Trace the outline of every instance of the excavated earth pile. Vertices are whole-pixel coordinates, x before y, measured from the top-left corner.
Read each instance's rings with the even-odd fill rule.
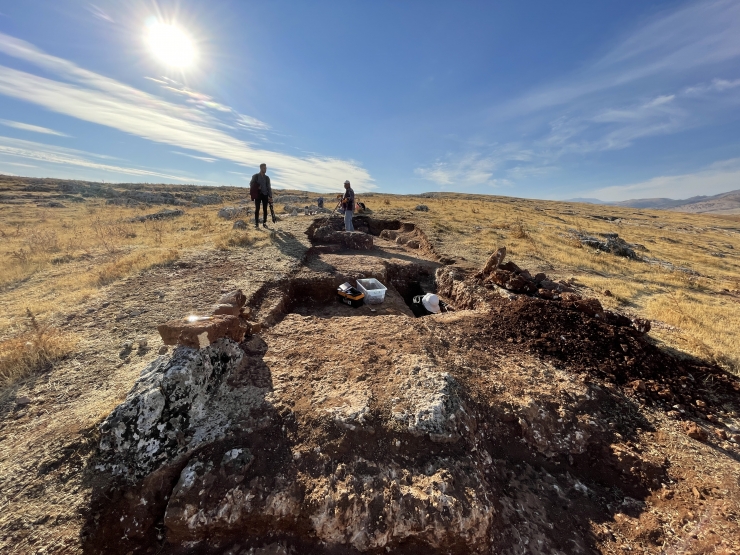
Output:
[[[247,299],[247,310],[262,331],[242,338],[211,338],[200,348],[181,346],[146,367],[129,395],[102,424],[99,451],[89,466],[93,497],[83,536],[88,553],[430,553],[589,553],[634,550],[657,553],[674,544],[665,516],[682,501],[676,481],[656,423],[685,421],[688,434],[737,458],[739,452],[720,437],[737,424],[726,415],[737,409],[739,380],[704,362],[673,357],[649,342],[646,323],[603,311],[600,304],[541,276],[536,284],[556,284],[550,289],[528,287],[536,280],[527,272],[517,294],[504,286],[525,270],[502,270],[504,253],[499,252],[480,273],[441,264],[420,230],[414,225],[365,219],[374,247],[361,253],[321,239],[326,220],[317,220],[308,235],[316,242],[296,272],[265,284]],[[715,490],[697,491],[708,512],[724,516],[712,538],[700,540],[713,549],[740,532],[732,499],[740,488],[730,476]],[[357,277],[375,277],[388,286],[385,303],[355,309],[336,303],[336,285]],[[410,292],[435,289],[456,311],[415,319],[407,305]]]

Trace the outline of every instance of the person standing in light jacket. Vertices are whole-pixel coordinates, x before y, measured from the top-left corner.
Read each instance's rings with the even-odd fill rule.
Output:
[[[255,201],[255,228],[259,228],[259,213],[260,203],[262,204],[263,212],[263,227],[267,229],[267,209],[268,203],[272,203],[272,194],[270,178],[266,174],[266,163],[260,164],[260,172],[253,175],[250,184],[250,198]]]
[[[355,206],[355,195],[350,185],[350,180],[344,181],[345,193],[341,203],[344,210],[345,227],[345,231],[354,231],[352,219]]]

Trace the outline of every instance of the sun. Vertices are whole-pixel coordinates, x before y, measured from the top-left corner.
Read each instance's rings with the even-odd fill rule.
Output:
[[[147,37],[147,42],[152,53],[159,61],[172,68],[185,69],[193,65],[197,57],[197,53],[193,42],[184,31],[174,25],[164,23],[157,21],[153,21],[148,26]]]

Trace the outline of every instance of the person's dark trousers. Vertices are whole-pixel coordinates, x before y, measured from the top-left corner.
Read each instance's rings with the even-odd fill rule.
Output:
[[[260,202],[263,210],[263,223],[266,223],[267,219],[268,203],[268,196],[260,193],[258,198],[255,201],[255,225],[259,225],[259,218]]]

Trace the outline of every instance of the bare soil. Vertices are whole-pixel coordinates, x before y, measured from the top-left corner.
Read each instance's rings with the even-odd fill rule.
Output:
[[[292,453],[301,452],[308,476],[328,462],[335,468],[359,452],[369,461],[420,470],[432,460],[489,460],[484,494],[496,499],[489,544],[497,553],[740,553],[740,447],[731,440],[738,431],[738,379],[713,364],[662,349],[630,327],[614,327],[552,300],[494,297],[473,309],[414,319],[404,299],[414,284],[430,290],[442,259],[460,258],[460,252],[435,252],[428,242],[414,248],[374,236],[375,250],[360,253],[311,244],[304,233],[308,219],[295,218],[280,223],[269,248],[193,252],[172,266],[153,269],[104,289],[101,295],[77,313],[61,315],[57,323],[83,337],[78,353],[37,378],[21,385],[0,409],[0,550],[5,553],[109,553],[80,532],[95,528],[108,482],[95,472],[99,423],[122,400],[142,369],[159,355],[158,323],[188,314],[206,313],[221,293],[241,287],[266,330],[259,336],[264,345],[265,382],[296,422],[288,439]],[[348,434],[325,424],[322,415],[366,404],[378,419],[404,410],[401,392],[417,387],[413,361],[424,358],[443,368],[459,383],[474,424],[471,443],[401,442],[377,421],[369,434]],[[220,553],[328,552],[320,545],[296,536],[269,539],[265,534],[257,544],[246,539],[195,551]],[[343,280],[374,276],[389,287],[385,303],[355,309],[338,304],[333,291]],[[134,552],[182,553],[188,550],[164,537],[129,547]],[[587,431],[588,440],[576,446],[568,431]],[[699,441],[686,434],[692,424],[701,431]],[[476,270],[458,265],[466,280]],[[401,551],[413,553],[423,548],[409,544]],[[148,340],[145,349],[135,347],[140,338]],[[463,553],[462,543],[448,551]]]

